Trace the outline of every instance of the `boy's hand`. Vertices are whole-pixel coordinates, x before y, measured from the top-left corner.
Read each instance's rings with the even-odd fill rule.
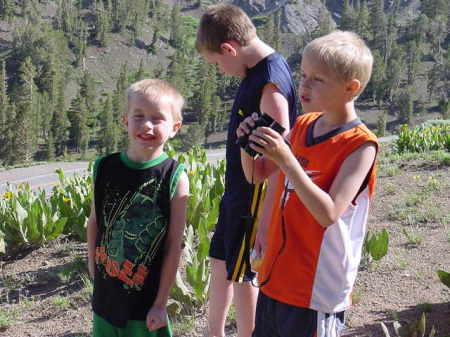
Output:
[[[254,129],[255,125],[255,121],[258,119],[258,115],[257,113],[253,113],[252,115],[246,118],[241,122],[236,131],[236,134],[238,138],[245,135],[250,133],[253,127]]]
[[[280,163],[286,162],[292,154],[289,147],[286,143],[284,138],[276,131],[270,128],[266,127],[259,127],[249,136],[249,140],[257,144],[258,145],[253,144],[249,141],[249,146],[256,151],[260,153],[271,160],[276,163],[280,166]]]
[[[149,311],[146,318],[146,324],[149,331],[154,331],[158,329],[167,325],[168,324],[167,311],[165,306],[163,307],[153,306]]]
[[[265,227],[263,228],[258,228],[258,230],[256,236],[254,246],[255,253],[262,256],[264,253],[266,249],[266,229]]]

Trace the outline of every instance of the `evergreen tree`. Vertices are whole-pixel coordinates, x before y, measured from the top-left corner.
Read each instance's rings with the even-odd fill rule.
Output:
[[[2,155],[5,165],[13,165],[18,163],[21,161],[19,155],[21,154],[17,150],[19,145],[17,142],[18,138],[16,132],[16,105],[13,103],[9,105],[9,119],[6,124],[5,141]]]
[[[56,151],[54,139],[52,132],[50,132],[48,136],[48,137],[45,149],[45,160],[52,161],[55,159],[55,153]]]
[[[400,121],[405,124],[411,125],[413,109],[413,101],[411,91],[411,87],[409,87],[402,92],[401,92],[398,98],[397,106],[399,107],[400,115]]]
[[[54,138],[55,148],[55,152],[56,156],[60,156],[64,154],[66,149],[68,138],[68,132],[69,122],[66,111],[64,95],[64,87],[62,81],[58,85],[56,105],[55,103],[54,110],[52,116],[51,129],[51,133]]]
[[[143,62],[143,58],[141,58],[139,64],[137,72],[136,72],[134,80],[135,82],[139,81],[143,79],[145,75]]]
[[[389,57],[386,69],[386,92],[388,101],[392,102],[394,96],[399,87],[400,87],[402,71],[404,59],[404,54],[402,49],[395,43],[391,47],[390,57]]]
[[[183,38],[182,33],[182,20],[180,12],[180,5],[178,1],[176,1],[172,8],[171,14],[170,35],[170,40],[169,40],[172,47],[176,49],[180,48],[183,42],[182,41]]]
[[[6,64],[4,60],[2,60],[0,64],[0,140],[2,136],[3,135],[6,128],[7,114],[8,109],[9,101],[7,82]]]
[[[341,13],[341,21],[339,27],[341,30],[348,31],[354,31],[356,28],[356,18],[355,13],[353,8],[350,4],[350,0],[344,0],[343,5],[343,7]]]
[[[370,47],[374,50],[379,50],[384,60],[385,56],[386,30],[386,21],[384,11],[384,0],[374,0],[374,1],[370,9],[370,14],[369,21],[371,34],[372,38],[370,42]]]
[[[119,76],[116,82],[116,87],[112,97],[112,107],[114,120],[114,124],[117,126],[121,125],[122,116],[126,113],[126,109],[127,95],[126,91],[129,85],[128,80],[128,68],[127,64],[123,64],[120,71]],[[118,128],[118,150],[123,150],[126,148],[128,141],[127,131],[123,128]]]
[[[10,106],[9,98],[7,90],[7,76],[5,62],[3,59],[0,64],[0,158],[5,158],[6,154],[6,149],[5,149],[7,141],[6,136],[8,125],[8,118],[11,118],[9,111],[9,104]]]
[[[386,115],[386,111],[382,110],[378,116],[377,121],[377,126],[376,135],[379,137],[384,137],[386,133],[386,126],[387,120]]]
[[[333,30],[333,27],[331,15],[329,11],[325,9],[320,8],[319,10],[318,23],[317,30],[313,34],[314,37],[319,37],[325,35],[329,33]]]
[[[0,20],[5,20],[9,22],[10,22],[13,16],[14,12],[14,0],[0,0]]]
[[[81,153],[85,153],[86,151],[89,138],[89,132],[87,124],[87,108],[80,92],[77,96],[72,99],[68,112],[68,117],[70,122],[69,135],[70,143],[73,147],[76,152]]]
[[[34,154],[36,149],[37,140],[36,129],[35,123],[34,125],[36,96],[37,94],[34,79],[36,75],[36,70],[32,62],[30,57],[27,57],[20,67],[20,84],[16,91],[15,100],[17,106],[15,122],[15,139],[14,143],[16,147],[17,155],[17,160],[20,162],[29,162]]]
[[[367,42],[369,42],[371,36],[369,24],[369,9],[367,3],[367,1],[363,0],[362,1],[358,15],[356,26],[356,32]]]
[[[105,47],[107,44],[107,34],[110,30],[110,17],[107,10],[105,8],[102,0],[96,0],[95,10],[96,16],[95,32],[95,36],[96,40],[100,43],[100,46]]]
[[[412,85],[416,77],[420,63],[420,60],[422,55],[422,51],[420,47],[415,40],[411,40],[406,43],[405,49],[406,47],[406,53],[405,51],[406,56],[407,76],[408,85]]]
[[[117,125],[114,121],[114,115],[111,103],[110,95],[107,95],[103,102],[103,108],[101,112],[100,119],[100,131],[98,139],[98,152],[102,154],[106,154],[111,153],[117,151],[118,135]]]

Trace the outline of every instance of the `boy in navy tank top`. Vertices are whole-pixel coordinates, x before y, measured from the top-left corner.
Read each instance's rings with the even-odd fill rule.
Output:
[[[264,184],[256,185],[247,182],[242,169],[240,155],[240,147],[236,142],[236,129],[243,120],[254,112],[268,114],[288,131],[293,124],[297,115],[296,92],[289,67],[283,57],[258,38],[255,27],[244,11],[237,7],[227,4],[209,7],[202,17],[197,35],[196,47],[207,62],[217,66],[222,73],[238,77],[241,81],[230,115],[226,152],[226,167],[225,190],[221,203],[219,217],[210,247],[211,269],[211,279],[209,295],[208,336],[223,337],[226,317],[232,299],[235,305],[238,337],[250,337],[254,324],[257,290],[250,282],[255,276],[250,267],[249,258],[252,247],[258,249],[266,244],[259,238],[265,237],[266,221],[268,206],[263,207],[264,202],[270,206],[272,191],[270,180],[264,197]]]
[[[94,200],[87,226],[89,274],[94,280],[92,306],[94,314],[93,323],[93,337],[129,336],[138,337],[171,337],[172,333],[166,310],[169,293],[175,277],[180,257],[183,233],[186,217],[186,206],[189,189],[188,179],[184,166],[171,158],[164,151],[164,144],[177,133],[182,123],[181,111],[184,100],[178,91],[166,82],[156,79],[146,79],[133,84],[128,90],[128,105],[123,121],[128,133],[129,143],[126,151],[107,155],[96,160],[94,167]]]

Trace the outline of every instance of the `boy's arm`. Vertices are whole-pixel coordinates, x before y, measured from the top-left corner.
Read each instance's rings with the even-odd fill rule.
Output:
[[[264,147],[260,151],[263,155],[268,157],[278,164],[289,180],[294,186],[297,194],[302,202],[321,225],[327,227],[335,223],[348,207],[351,203],[365,179],[374,162],[377,150],[377,145],[369,141],[349,155],[342,164],[334,180],[328,193],[324,191],[313,182],[301,166],[282,138],[275,131],[268,128],[259,128],[248,138]]]
[[[166,308],[169,295],[171,289],[175,278],[182,250],[182,241],[186,218],[186,213],[187,201],[189,193],[189,183],[187,175],[184,171],[180,176],[174,197],[171,201],[170,214],[171,219],[164,249],[164,255],[158,293],[154,303],[147,315],[147,327],[151,332],[167,325],[167,313]]]
[[[88,268],[89,274],[92,279],[94,278],[95,270],[95,250],[96,246],[97,228],[97,223],[94,200],[92,200],[90,215],[87,222],[87,233],[88,255]]]
[[[271,83],[267,83],[263,89],[260,105],[260,111],[269,115],[282,126],[286,129],[282,135],[285,136],[289,133],[290,126],[289,117],[289,105],[287,100],[275,84]],[[260,157],[255,160],[244,151],[241,149],[241,160],[243,169],[247,180],[252,183],[259,183],[274,173],[278,167],[271,161],[264,157]],[[240,125],[239,130],[248,134],[248,130],[242,129]],[[252,119],[246,119],[248,123]]]
[[[271,219],[272,209],[274,202],[274,197],[276,189],[276,185],[278,178],[278,173],[273,173],[268,179],[268,180],[261,216],[259,220],[257,233],[255,240],[254,249],[258,255],[262,255],[264,253],[266,246],[266,235],[269,224]]]

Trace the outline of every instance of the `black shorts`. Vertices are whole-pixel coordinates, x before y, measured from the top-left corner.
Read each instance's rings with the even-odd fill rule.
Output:
[[[250,239],[246,246],[246,236],[249,237],[247,233],[249,230],[248,226],[253,226],[255,225],[248,222],[251,222],[243,217],[234,223],[227,223],[219,222],[217,225],[211,241],[209,253],[210,257],[225,261],[227,273],[227,279],[236,282],[248,282],[254,279],[255,275],[250,269],[248,254],[253,247],[254,241]]]
[[[258,298],[256,311],[255,326],[252,337],[313,337],[317,336],[326,337],[336,337],[340,336],[344,328],[344,311],[332,314],[322,313],[311,309],[293,306],[278,301],[267,296],[260,291]]]

